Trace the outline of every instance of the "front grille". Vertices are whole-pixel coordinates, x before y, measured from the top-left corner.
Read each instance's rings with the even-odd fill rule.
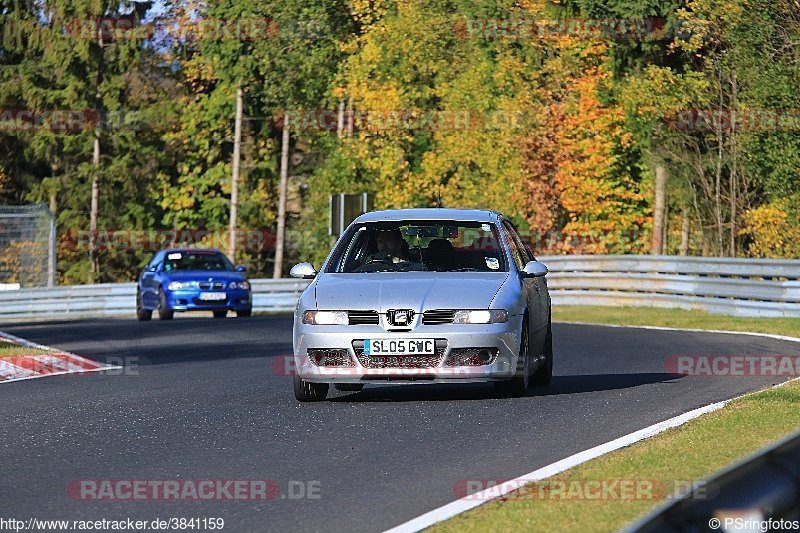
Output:
[[[213,289],[217,290],[224,289],[224,282],[199,282],[198,287],[205,290]]]
[[[453,323],[455,310],[429,310],[431,311],[424,311],[422,323],[425,325],[432,325],[449,324]]]
[[[433,368],[438,366],[444,355],[444,349],[437,349],[434,356],[364,356],[364,349],[356,349],[355,353],[361,365],[367,368]]]
[[[379,317],[377,311],[348,311],[348,323],[351,325],[379,325]]]

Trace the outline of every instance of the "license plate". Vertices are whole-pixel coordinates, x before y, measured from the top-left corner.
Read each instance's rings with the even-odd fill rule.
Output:
[[[200,294],[200,299],[206,301],[217,301],[226,300],[227,296],[225,292],[204,292]]]
[[[366,356],[403,355],[434,355],[435,351],[435,341],[432,339],[366,339],[364,345],[364,352]]]

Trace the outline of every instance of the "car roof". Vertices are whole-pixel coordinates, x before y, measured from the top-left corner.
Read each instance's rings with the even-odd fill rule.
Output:
[[[485,222],[496,222],[500,215],[494,211],[477,209],[439,208],[412,208],[410,209],[398,209],[375,211],[363,214],[355,219],[354,223],[362,223],[407,220],[428,220],[432,221],[445,220]]]
[[[206,253],[213,252],[222,253],[221,251],[215,248],[198,248],[171,248],[163,250],[164,253],[180,252],[181,253],[195,253],[197,252],[202,253]]]

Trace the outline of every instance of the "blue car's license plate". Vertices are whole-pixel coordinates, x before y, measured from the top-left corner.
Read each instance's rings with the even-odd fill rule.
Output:
[[[220,301],[224,300],[228,297],[225,292],[204,292],[200,294],[200,299],[204,301]]]
[[[379,356],[388,355],[434,355],[435,351],[435,341],[432,339],[366,339],[364,345],[364,351],[365,355]]]

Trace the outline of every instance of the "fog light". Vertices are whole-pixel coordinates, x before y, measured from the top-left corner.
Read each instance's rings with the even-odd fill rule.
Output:
[[[491,364],[496,359],[498,352],[498,348],[457,348],[450,351],[445,362],[445,366],[481,366]]]
[[[313,365],[320,366],[326,366],[351,367],[356,366],[346,349],[308,349],[307,354]]]

